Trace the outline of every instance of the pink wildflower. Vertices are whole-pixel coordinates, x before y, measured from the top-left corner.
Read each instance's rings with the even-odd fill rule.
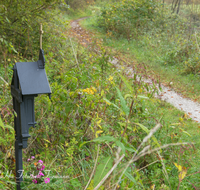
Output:
[[[44,181],[45,183],[49,183],[50,182],[50,178],[45,178]]]
[[[39,174],[40,176],[44,176],[44,175],[40,170]]]
[[[36,158],[33,156],[31,156],[32,161],[34,159]]]
[[[36,178],[39,179],[41,178],[41,175],[37,175]]]
[[[43,164],[43,162],[44,161],[40,160],[37,162]]]
[[[40,171],[44,170],[45,166],[43,165],[41,166],[37,166],[37,170],[41,170]]]
[[[31,181],[34,182],[36,184],[38,182],[36,181],[38,180],[34,179]]]
[[[29,175],[33,178],[35,178],[35,176],[33,174]]]
[[[44,170],[45,166],[43,164],[40,170],[40,171]]]

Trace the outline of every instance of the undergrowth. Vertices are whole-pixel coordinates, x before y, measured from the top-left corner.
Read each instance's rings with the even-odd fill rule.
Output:
[[[157,91],[155,85],[150,86],[135,77],[129,78],[123,68],[119,70],[110,64],[112,53],[105,49],[102,45],[98,44],[98,54],[78,44],[67,32],[70,28],[64,14],[58,14],[55,18],[55,23],[45,23],[46,38],[51,39],[50,43],[45,43],[44,49],[46,61],[46,69],[52,92],[52,100],[45,96],[36,97],[35,111],[37,126],[30,129],[31,137],[28,142],[28,148],[23,150],[24,178],[22,189],[98,189],[148,189],[152,188],[161,189],[189,189],[193,187],[199,187],[199,169],[197,163],[199,157],[198,142],[198,125],[189,119],[185,115],[168,104],[152,97]],[[0,189],[14,189],[15,183],[14,177],[15,173],[14,138],[12,99],[9,86],[11,82],[12,73],[11,69],[15,62],[32,60],[16,56],[1,66],[1,91],[0,98],[1,112],[0,127],[1,132],[0,145],[1,150],[0,157]],[[50,182],[37,184],[33,183],[30,174],[32,170],[29,160],[33,155],[37,161],[42,160],[45,166],[45,175],[49,174]],[[196,135],[189,127],[196,128]],[[35,54],[33,60],[38,60]],[[92,49],[97,46],[94,43]]]
[[[198,86],[200,66],[199,47],[199,21],[197,15],[199,14],[198,9],[193,10],[194,5],[186,5],[184,0],[179,13],[180,14],[172,13],[171,6],[158,3],[155,1],[131,1],[126,1],[101,5],[100,9],[94,17],[84,22],[86,26],[104,33],[101,37],[104,41],[105,45],[110,46],[114,48],[121,53],[120,56],[125,58],[129,63],[133,59],[137,60],[138,64],[144,62],[151,76],[157,79],[161,79],[167,85],[172,84],[172,87],[177,91],[194,100],[200,101],[199,86]]]

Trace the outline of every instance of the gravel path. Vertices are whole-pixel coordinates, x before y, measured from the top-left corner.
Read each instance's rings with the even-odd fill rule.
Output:
[[[195,121],[199,123],[200,123],[200,104],[193,101],[189,99],[185,98],[182,97],[181,94],[179,94],[172,89],[169,88],[161,84],[161,87],[162,91],[159,90],[159,85],[157,84],[156,86],[159,92],[159,94],[154,96],[156,97],[171,104],[180,110],[184,111],[187,115]],[[134,77],[135,72],[134,71],[131,67],[126,67],[126,71],[128,76],[130,77]],[[151,79],[147,79],[143,77],[142,76],[142,81],[151,85],[153,84],[153,81]],[[118,59],[115,59],[111,62],[119,68],[122,67],[117,63],[119,62]],[[137,78],[139,80],[140,80],[138,76]],[[124,68],[124,65],[123,66]]]
[[[195,121],[199,123],[200,123],[200,104],[193,101],[189,99],[185,98],[182,97],[181,94],[179,94],[174,91],[168,87],[165,86],[161,84],[162,91],[159,91],[159,95],[155,96],[158,98],[167,102],[171,104],[180,110],[184,111],[187,115]],[[72,29],[71,30],[72,35],[77,37],[82,44],[85,45],[89,44],[92,41],[91,38],[94,35],[91,33],[89,33],[80,27],[79,22],[79,21],[84,19],[88,17],[85,17],[71,22]],[[130,78],[132,76],[135,74],[135,73],[133,69],[125,65],[122,66],[126,68],[125,69]],[[120,69],[122,67],[119,63],[119,59],[115,58],[110,62],[118,68]],[[142,79],[144,82],[149,84],[153,84],[153,81],[150,79],[142,78]]]

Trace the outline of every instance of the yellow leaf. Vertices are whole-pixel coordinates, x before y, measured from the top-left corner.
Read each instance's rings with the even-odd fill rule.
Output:
[[[104,94],[104,90],[101,91],[101,96],[105,95]]]
[[[45,141],[51,144],[51,142],[49,140],[45,139],[44,138]]]
[[[178,176],[180,181],[183,180],[187,173],[187,170],[184,166],[182,172],[180,172],[179,176]]]
[[[95,87],[92,87],[92,89],[94,92],[98,92],[97,91]]]
[[[141,93],[142,91],[142,89],[137,90]]]
[[[65,146],[68,146],[69,145],[65,140]]]
[[[183,118],[187,118],[189,116],[185,113],[183,117]]]
[[[101,124],[100,126],[101,120],[98,120],[97,123],[97,124],[102,130]]]
[[[97,125],[99,125],[101,123],[101,119],[97,121]]]
[[[91,130],[94,132],[93,126],[92,128],[91,126]]]
[[[7,158],[8,158],[12,155],[11,154],[9,151],[7,154]]]
[[[178,169],[180,173],[182,170],[182,166],[175,163],[174,164]]]
[[[179,118],[179,121],[182,122],[183,120],[183,118]]]
[[[112,104],[106,101],[106,104],[110,105]]]
[[[113,80],[113,77],[111,76],[110,75],[108,80],[111,81]]]
[[[93,90],[89,90],[89,94],[93,94],[92,95],[94,94]]]
[[[98,138],[98,134],[102,133],[104,131],[96,131],[96,135],[95,133],[96,138]]]
[[[178,169],[180,173],[179,172],[179,176],[178,176],[180,181],[183,180],[187,173],[187,171],[186,167],[183,166],[182,168],[182,166],[175,163],[174,164]]]
[[[149,187],[153,190],[155,189],[155,184],[153,184]]]
[[[87,189],[88,190],[93,190],[94,188],[94,180],[91,180],[91,182]]]

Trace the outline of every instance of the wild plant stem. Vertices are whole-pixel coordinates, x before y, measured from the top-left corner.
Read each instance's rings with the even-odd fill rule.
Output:
[[[181,180],[179,180],[179,184],[178,185],[177,190],[179,190],[180,186]]]
[[[97,162],[99,155],[99,146],[101,145],[98,145],[97,155],[96,158],[94,167],[92,172],[90,176],[90,178],[85,188],[83,189],[86,190],[89,185],[94,174],[96,168]]]
[[[100,182],[93,190],[97,190],[105,181],[110,175],[113,171],[118,165],[123,158],[124,158],[125,154],[123,154],[116,162],[114,165],[110,170]]]

